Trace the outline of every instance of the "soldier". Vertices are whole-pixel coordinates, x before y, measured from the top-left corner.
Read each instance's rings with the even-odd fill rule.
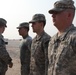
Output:
[[[30,51],[32,40],[33,39],[29,36],[28,31],[29,33],[29,23],[25,22],[22,23],[16,28],[20,30],[18,30],[19,34],[20,35],[21,35],[23,39],[20,46],[20,54],[21,68],[21,75],[29,75],[30,69]]]
[[[8,65],[11,69],[13,65],[12,60],[6,49],[4,38],[2,34],[4,33],[5,29],[5,27],[7,27],[6,23],[8,22],[4,19],[2,18],[0,18],[0,75],[5,75],[5,74],[8,69]]]
[[[34,38],[32,42],[31,49],[31,62],[30,69],[31,67],[30,71],[31,69],[30,74],[31,75],[47,75],[48,61],[48,53],[47,55],[48,51],[47,48],[48,50],[48,44],[50,37],[44,30],[45,24],[46,24],[46,20],[44,14],[35,14],[32,19],[29,23],[33,23],[32,24],[33,33],[34,32],[37,34]]]
[[[54,25],[54,27],[55,25],[58,30],[57,34],[52,37],[50,42],[49,43],[48,51],[49,55],[48,53],[49,60],[49,64],[48,75],[76,75],[76,28],[73,24],[73,22],[72,24],[75,14],[75,10],[74,1],[72,0],[58,0],[60,1],[56,1],[54,4],[54,8],[50,10],[49,11],[50,15],[51,13],[52,15]]]

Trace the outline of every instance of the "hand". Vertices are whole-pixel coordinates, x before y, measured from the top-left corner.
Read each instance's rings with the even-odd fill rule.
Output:
[[[11,61],[9,64],[10,69],[11,68],[13,67],[13,63]]]

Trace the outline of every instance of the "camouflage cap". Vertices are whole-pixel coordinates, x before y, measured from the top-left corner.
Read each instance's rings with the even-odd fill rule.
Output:
[[[24,23],[20,23],[20,25],[16,28],[18,29],[24,27],[30,28],[29,27],[29,23],[27,22],[22,22]]]
[[[50,10],[49,11],[50,14],[57,12],[60,12],[65,10],[66,9],[74,9],[75,11],[74,1],[70,0],[58,0],[60,1],[56,1],[54,4],[54,8]]]
[[[7,27],[6,23],[7,25],[7,21],[5,19],[1,18],[0,19],[0,26],[4,26]]]
[[[46,23],[45,15],[43,14],[35,14],[32,19],[32,20],[28,22],[31,23],[39,21],[45,21]]]

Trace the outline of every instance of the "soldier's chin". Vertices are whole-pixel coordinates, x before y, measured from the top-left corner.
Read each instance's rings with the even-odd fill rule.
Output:
[[[20,36],[20,33],[19,34]]]
[[[57,24],[53,23],[54,26],[57,26],[55,25]]]
[[[33,32],[35,32],[34,29]]]

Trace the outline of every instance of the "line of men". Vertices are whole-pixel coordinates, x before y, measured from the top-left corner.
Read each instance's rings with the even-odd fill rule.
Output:
[[[20,48],[20,52],[21,70],[21,75],[76,75],[76,28],[73,24],[73,20],[75,15],[75,9],[76,9],[74,5],[74,1],[72,0],[59,0],[54,3],[54,8],[50,10],[49,11],[50,14],[52,14],[52,18],[54,26],[58,29],[58,32],[52,37],[45,32],[44,28],[46,24],[46,19],[44,14],[36,14],[33,16],[31,21],[27,22],[19,23],[21,24],[17,27],[19,34],[20,35],[21,35],[23,39],[21,42]],[[12,60],[7,51],[6,52],[5,43],[2,34],[4,32],[6,25],[6,20],[2,18],[0,18],[0,75],[5,75],[5,72],[8,70],[4,68],[9,66],[11,68],[13,65]],[[30,22],[32,24],[32,28],[34,33],[36,33],[36,36],[32,39],[28,32],[29,32],[29,26]]]

